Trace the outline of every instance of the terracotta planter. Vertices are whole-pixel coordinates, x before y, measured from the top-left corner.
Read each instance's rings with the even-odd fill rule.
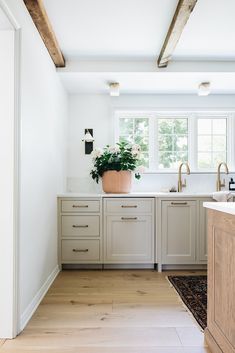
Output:
[[[128,193],[131,191],[132,181],[132,175],[131,171],[115,171],[111,170],[113,171],[105,171],[102,177],[102,183],[103,191],[106,193]]]

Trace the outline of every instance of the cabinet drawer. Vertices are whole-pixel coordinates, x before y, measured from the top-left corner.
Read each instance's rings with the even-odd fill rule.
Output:
[[[67,262],[71,261],[75,262],[86,261],[99,261],[100,259],[99,240],[62,240],[62,262]]]
[[[62,237],[77,236],[99,236],[99,229],[100,217],[98,216],[92,216],[78,215],[66,216],[66,215],[61,217],[61,231]]]
[[[96,200],[62,200],[61,205],[61,212],[74,212],[79,213],[84,212],[82,213],[89,212],[99,212],[100,210],[100,201]]]
[[[153,200],[149,199],[143,200],[144,199],[128,198],[126,199],[106,199],[106,213],[110,213],[129,214],[138,214],[151,213],[153,210]]]

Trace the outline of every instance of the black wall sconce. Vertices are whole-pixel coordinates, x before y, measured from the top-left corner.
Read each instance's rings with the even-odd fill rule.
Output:
[[[91,154],[91,153],[93,150],[93,144],[94,140],[93,135],[93,129],[85,129],[85,133],[84,138],[85,139],[81,140],[85,142],[85,154]]]

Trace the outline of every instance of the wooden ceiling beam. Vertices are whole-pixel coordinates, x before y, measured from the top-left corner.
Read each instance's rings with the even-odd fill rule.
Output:
[[[175,48],[179,40],[185,26],[198,0],[179,0],[176,10],[171,23],[163,45],[159,56],[157,62],[159,68],[167,67],[168,63],[171,58]]]
[[[51,24],[47,14],[42,0],[24,0],[27,9],[32,18],[35,25],[40,35],[41,36],[46,47],[56,67],[65,67],[65,60],[61,51],[57,40]]]

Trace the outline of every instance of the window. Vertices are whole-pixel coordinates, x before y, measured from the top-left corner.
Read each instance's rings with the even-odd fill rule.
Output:
[[[216,168],[219,162],[223,161],[227,162],[227,122],[226,118],[221,119],[219,118],[198,118],[197,124],[198,122],[197,132],[198,130],[197,139],[198,139],[197,146],[197,157],[198,169],[209,169]]]
[[[188,123],[187,119],[177,118],[171,118],[163,119],[159,118],[158,121],[158,152],[158,169],[176,169],[180,162],[186,162],[188,159]]]
[[[140,164],[145,166],[145,167],[149,168],[149,123],[148,118],[142,117],[138,117],[134,118],[130,117],[121,117],[119,120],[119,141],[122,142],[124,141],[127,142],[140,145],[142,153],[141,154],[141,159]]]
[[[191,113],[179,112],[172,113],[160,112],[117,112],[116,129],[116,141],[124,141],[139,144],[142,150],[142,155],[141,164],[145,166],[151,172],[165,172],[176,171],[180,163],[188,161],[192,171],[200,172],[211,171],[215,171],[219,162],[224,161],[229,164],[230,170],[235,168],[235,114],[204,113],[196,112]],[[228,136],[228,131],[231,132]]]

